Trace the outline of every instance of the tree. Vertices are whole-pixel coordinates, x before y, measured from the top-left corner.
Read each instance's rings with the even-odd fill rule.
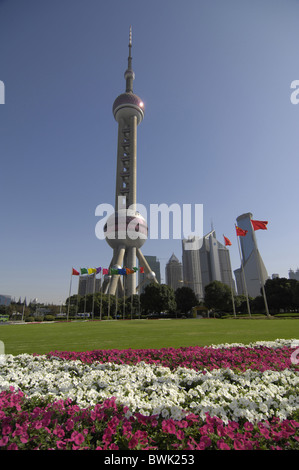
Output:
[[[294,287],[293,292],[293,301],[295,308],[298,308],[299,306],[299,282],[298,280]]]
[[[175,294],[175,298],[177,306],[178,311],[182,313],[186,313],[190,311],[192,308],[198,304],[198,301],[196,296],[193,290],[189,287],[184,287],[184,286],[177,289],[176,288]]]
[[[205,292],[204,303],[207,308],[216,310],[221,311],[230,311],[232,307],[231,304],[231,289],[225,284],[219,281],[214,281],[209,284],[205,286]]]
[[[265,284],[265,290],[267,301],[269,307],[273,312],[277,312],[281,309],[287,310],[295,307],[294,296],[295,291],[298,281],[292,279],[282,278],[277,278],[273,279],[268,279]]]
[[[144,293],[140,295],[140,300],[142,308],[145,313],[157,313],[166,312],[170,313],[175,312],[176,308],[175,294],[173,289],[171,287],[163,284],[152,283],[145,287]]]

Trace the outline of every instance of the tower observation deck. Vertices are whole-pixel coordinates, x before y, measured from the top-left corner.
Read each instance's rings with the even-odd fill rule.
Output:
[[[137,127],[144,119],[144,104],[140,97],[133,93],[133,81],[135,77],[132,67],[132,31],[130,27],[128,66],[125,72],[126,90],[116,98],[113,104],[113,115],[118,124],[117,162],[116,175],[115,208],[115,212],[108,219],[104,227],[106,241],[113,250],[113,256],[109,268],[117,269],[125,267],[131,269],[136,266],[136,256],[143,267],[147,278],[157,282],[155,275],[150,268],[140,249],[147,239],[148,229],[146,221],[136,209],[137,199],[136,189],[137,185]],[[135,294],[140,286],[136,287],[136,273],[121,277],[120,275],[114,274],[108,276],[105,283],[105,293],[115,294],[117,289],[129,296]]]

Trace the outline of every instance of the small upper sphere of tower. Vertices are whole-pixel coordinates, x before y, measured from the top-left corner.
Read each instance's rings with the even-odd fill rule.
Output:
[[[113,107],[113,114],[116,120],[123,117],[127,117],[131,115],[136,115],[138,124],[143,120],[144,114],[144,104],[140,97],[135,94],[130,92],[126,92],[118,96],[114,102]]]

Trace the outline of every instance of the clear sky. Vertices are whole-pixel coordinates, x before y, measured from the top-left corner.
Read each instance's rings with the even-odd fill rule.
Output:
[[[63,302],[68,295],[72,267],[108,267],[112,253],[106,242],[97,238],[95,209],[100,203],[114,204],[117,139],[117,124],[112,115],[112,106],[116,97],[125,90],[124,72],[127,66],[129,26],[133,31],[133,68],[135,72],[134,91],[145,103],[145,118],[138,128],[138,201],[147,207],[154,203],[203,204],[204,234],[210,231],[212,221],[219,241],[223,242],[223,234],[233,242],[230,248],[232,268],[236,269],[240,264],[235,227],[236,217],[250,211],[254,219],[268,220],[268,231],[256,231],[258,246],[269,274],[276,273],[288,278],[288,270],[299,267],[298,169],[299,129],[299,106],[291,103],[291,81],[298,80],[299,4],[297,0],[102,0],[0,0],[0,80],[5,84],[5,104],[0,104],[0,294],[48,302]],[[181,240],[148,240],[142,250],[145,255],[156,255],[161,261],[163,281],[165,264],[173,252],[181,259]],[[72,293],[76,292],[78,278],[73,278]]]

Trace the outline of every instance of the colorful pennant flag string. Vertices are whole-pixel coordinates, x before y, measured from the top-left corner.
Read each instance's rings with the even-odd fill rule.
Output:
[[[139,268],[135,267],[131,268],[133,269],[127,268],[110,268],[110,269],[98,267],[99,268],[80,268],[80,272],[73,268],[72,269],[72,275],[82,275],[86,274],[88,275],[95,274],[99,274],[101,271],[103,275],[113,274],[124,275],[133,274],[137,272],[144,273],[144,268],[142,267]]]

